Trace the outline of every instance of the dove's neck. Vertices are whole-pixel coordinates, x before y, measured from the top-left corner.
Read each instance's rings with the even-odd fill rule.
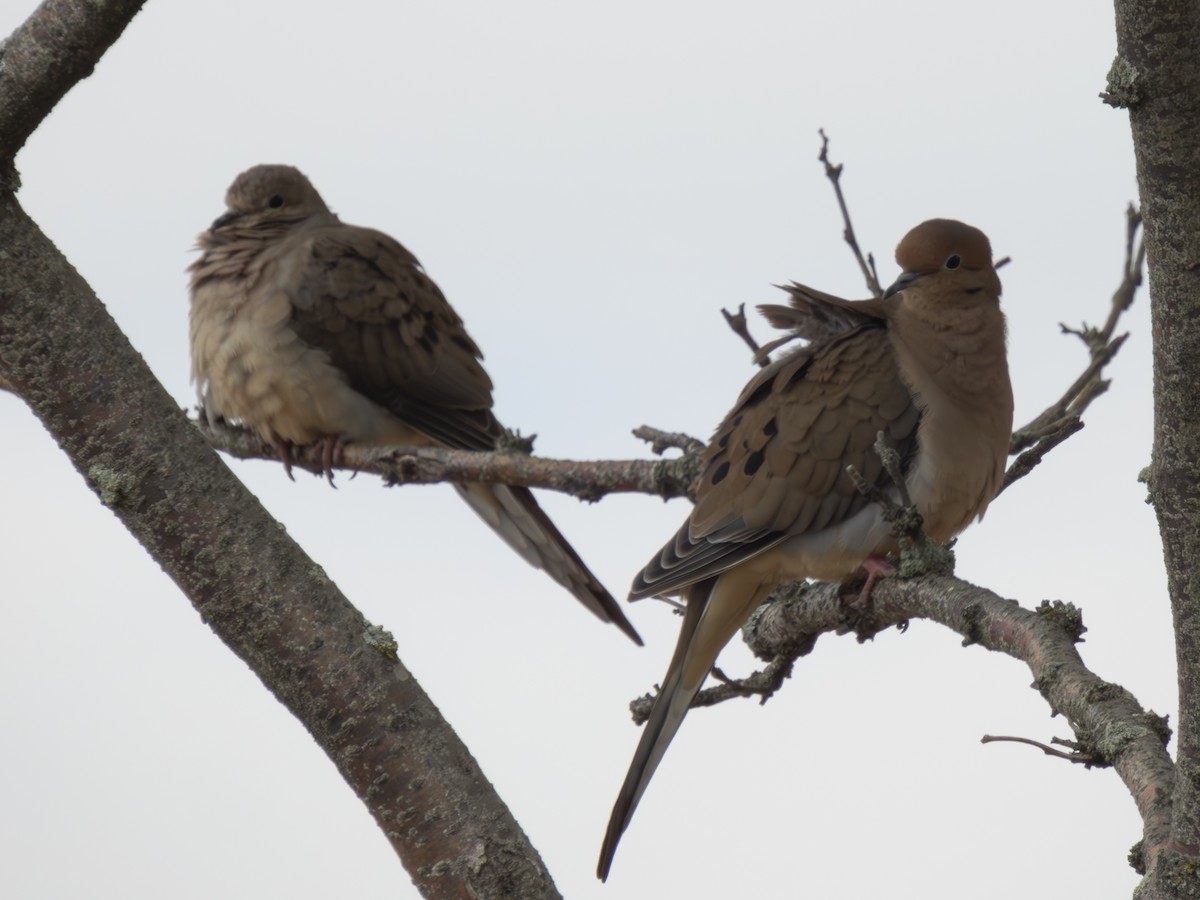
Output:
[[[256,280],[264,266],[281,257],[286,257],[292,245],[291,237],[300,234],[295,223],[260,223],[256,225],[240,228],[225,226],[217,232],[208,231],[200,235],[198,246],[205,252],[190,266],[192,290],[196,289],[212,279],[234,278]]]
[[[924,516],[927,534],[944,542],[981,515],[1001,484],[1006,466],[1012,423],[1012,394],[1007,370],[1004,318],[995,299],[971,298],[947,310],[908,309],[891,321],[889,329],[901,373],[923,412],[918,433],[918,459],[909,476],[910,494]]]

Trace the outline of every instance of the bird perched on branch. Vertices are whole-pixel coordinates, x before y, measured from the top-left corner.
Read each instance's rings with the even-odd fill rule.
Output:
[[[706,450],[694,508],[686,523],[635,579],[630,598],[675,594],[684,598],[686,609],[677,645],[608,823],[596,874],[606,880],[617,846],[648,783],[722,648],[776,585],[804,579],[843,581],[864,570],[872,577],[890,571],[884,556],[899,549],[879,506],[866,500],[846,473],[847,465],[895,498],[898,493],[872,446],[879,431],[900,456],[905,484],[931,538],[945,543],[982,515],[1003,481],[1012,425],[1013,401],[1006,359],[1006,327],[999,303],[1001,286],[984,233],[954,220],[934,219],[916,226],[900,242],[895,256],[903,272],[882,298],[851,302],[796,284],[787,287],[792,305],[761,308],[774,324],[793,332],[770,349],[797,336],[810,342],[764,368],[748,383]]]
[[[320,442],[325,475],[330,478],[346,441],[378,445],[422,445],[481,451],[495,450],[505,432],[492,412],[492,384],[481,364],[482,354],[443,295],[410,252],[383,232],[341,223],[302,172],[288,165],[259,165],[239,175],[226,193],[227,210],[197,240],[203,255],[191,266],[190,340],[193,375],[207,416],[240,422],[276,448],[290,476],[292,447]],[[545,570],[602,620],[614,623],[639,645],[640,639],[616,602],[524,488],[470,482],[454,485],[467,502],[523,559]]]

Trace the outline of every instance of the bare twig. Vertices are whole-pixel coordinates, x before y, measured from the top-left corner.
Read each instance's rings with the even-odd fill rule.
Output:
[[[1049,756],[1066,760],[1070,762],[1083,765],[1087,768],[1098,767],[1109,767],[1109,763],[1094,753],[1086,751],[1080,744],[1056,738],[1052,741],[1075,748],[1071,753],[1061,751],[1042,743],[1031,739],[1013,736],[1000,736],[984,735],[981,739],[981,743],[985,744],[993,742],[1013,742],[1025,744],[1036,747]]]
[[[873,448],[880,459],[885,470],[895,486],[899,496],[899,504],[876,485],[868,482],[852,465],[846,467],[846,471],[859,492],[882,508],[884,519],[889,522],[897,522],[905,507],[913,507],[908,491],[907,482],[901,469],[899,455],[886,441],[884,432],[879,431]]]
[[[1058,430],[1042,436],[1034,446],[1021,453],[1008,468],[1000,488],[997,492],[997,496],[1013,483],[1033,470],[1042,460],[1045,454],[1074,434],[1084,428],[1084,423],[1078,415],[1067,419]]]
[[[760,705],[764,704],[781,688],[784,681],[791,676],[795,656],[782,655],[776,658],[761,670],[739,679],[730,678],[719,668],[714,666],[711,673],[719,684],[700,691],[690,704],[694,707],[712,706],[734,698],[760,697]],[[655,701],[654,695],[646,694],[630,702],[630,709],[634,723],[640,725],[647,721]]]
[[[736,313],[731,313],[723,308],[721,312],[731,330],[743,340],[750,348],[758,365],[765,368],[770,362],[769,355],[760,353],[760,346],[750,333],[745,312],[745,304],[741,302]]]
[[[652,452],[658,455],[662,455],[666,449],[675,448],[682,450],[685,454],[701,454],[707,445],[698,439],[682,433],[668,432],[644,425],[634,429],[632,433],[636,437],[651,444]]]
[[[1080,338],[1089,349],[1089,362],[1084,371],[1057,401],[1028,423],[1014,432],[1010,446],[1010,453],[1018,453],[1047,438],[1056,437],[1087,409],[1091,402],[1107,390],[1109,382],[1101,376],[1104,369],[1117,353],[1129,335],[1113,336],[1120,317],[1131,305],[1142,280],[1141,273],[1145,257],[1145,247],[1140,235],[1141,218],[1137,209],[1131,206],[1127,210],[1126,250],[1122,279],[1111,299],[1108,317],[1103,327],[1096,329],[1084,324],[1078,330],[1061,324],[1063,334],[1072,334]],[[1056,438],[1055,443],[1060,443],[1065,436]],[[1012,478],[1006,477],[1006,484],[1016,479]]]
[[[699,453],[705,446],[692,437],[656,432],[663,446],[685,446],[688,452],[679,458],[658,460],[572,461],[528,456],[520,447],[516,451],[479,452],[426,447],[375,447],[346,444],[339,468],[380,474],[387,485],[451,482],[483,482],[555,490],[592,502],[610,493],[639,492],[668,498],[687,495],[699,472]],[[221,423],[210,425],[202,419],[196,423],[212,446],[240,459],[277,459],[276,452],[250,431]],[[320,475],[323,467],[320,445],[295,448],[292,452],[294,466]]]
[[[761,705],[765,704],[782,686],[784,681],[791,677],[795,657],[784,655],[775,658],[763,669],[743,678],[737,679],[731,678],[715,665],[712,670],[713,677],[719,682],[716,686],[702,690],[692,702],[693,707],[714,705],[734,697],[758,697]]]
[[[865,258],[858,243],[844,196],[840,184],[840,179],[843,169],[843,164],[833,164],[829,161],[828,152],[829,139],[823,129],[818,129],[823,143],[818,159],[824,166],[826,176],[832,184],[844,224],[843,237],[850,247],[864,277],[868,288],[875,297],[883,297],[883,292],[878,279],[873,255],[867,254]]]

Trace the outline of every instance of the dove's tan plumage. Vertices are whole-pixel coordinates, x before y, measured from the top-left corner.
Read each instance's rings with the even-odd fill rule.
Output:
[[[327,207],[306,177],[290,166],[264,165],[243,172],[226,193],[228,211],[198,238],[202,256],[191,267],[190,335],[193,374],[207,415],[241,422],[278,448],[286,461],[290,446],[325,441],[327,463],[342,441],[386,445],[430,445],[473,450],[494,450],[504,431],[492,412],[491,382],[481,365],[481,354],[448,302],[408,250],[383,232],[343,224]],[[471,507],[530,563],[545,570],[603,620],[613,622],[638,643],[642,643],[617,604],[545,515],[528,489],[498,485],[456,485]]]
[[[930,220],[909,231],[896,250],[903,273],[883,299],[851,302],[798,285],[788,286],[792,305],[762,308],[773,324],[793,332],[770,348],[797,337],[810,342],[766,367],[748,384],[707,448],[694,509],[684,526],[635,579],[631,598],[679,593],[687,606],[677,646],[609,821],[597,872],[606,879],[617,845],[649,781],[721,649],[776,585],[806,578],[841,581],[897,548],[878,507],[856,491],[844,468],[852,464],[868,481],[896,494],[872,446],[881,430],[900,454],[910,496],[923,515],[926,534],[944,543],[982,514],[1003,480],[1012,423],[1013,402],[1006,361],[1004,318],[999,306],[1000,285],[986,236],[976,229],[952,220]]]

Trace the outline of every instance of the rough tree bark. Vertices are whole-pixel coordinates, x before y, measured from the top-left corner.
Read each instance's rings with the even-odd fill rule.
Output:
[[[1154,358],[1154,447],[1148,482],[1162,537],[1175,630],[1179,691],[1178,743],[1169,840],[1164,853],[1138,893],[1142,898],[1200,897],[1200,674],[1200,418],[1200,253],[1200,80],[1200,7],[1188,0],[1116,0],[1118,53],[1109,77],[1108,103],[1128,108],[1134,144],[1148,258]]]
[[[49,0],[4,45],[0,72],[0,220],[0,373],[31,407],[86,481],[186,594],[212,629],[305,725],[376,819],[422,893],[430,898],[503,897],[559,897],[540,857],[467,750],[396,655],[389,636],[377,633],[210,449],[142,360],[82,278],[22,210],[15,196],[13,156],[40,121],[75,82],[86,75],[142,5],[131,0]]]

